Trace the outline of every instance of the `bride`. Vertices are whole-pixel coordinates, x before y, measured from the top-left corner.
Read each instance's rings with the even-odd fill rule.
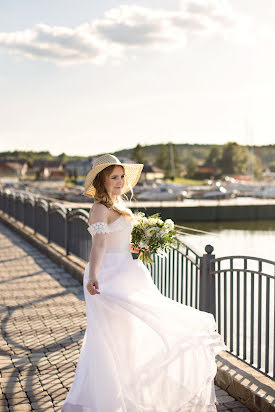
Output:
[[[124,206],[120,196],[135,187],[144,166],[139,164],[123,164],[114,156],[107,154],[97,158],[85,181],[85,195],[94,198],[94,203],[90,211],[88,230],[92,237],[92,245],[89,259],[84,272],[83,283],[86,307],[87,325],[73,383],[60,412],[208,412],[216,411],[214,381],[217,370],[215,359],[216,354],[227,349],[220,334],[216,331],[216,324],[213,315],[179,303],[162,295],[154,283],[146,266],[139,260],[133,260],[130,249],[131,235],[134,219],[132,212]]]

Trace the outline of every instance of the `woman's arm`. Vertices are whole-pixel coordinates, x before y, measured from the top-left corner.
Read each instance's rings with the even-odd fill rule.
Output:
[[[102,234],[95,234],[93,237],[92,241],[92,245],[89,258],[89,279],[93,279],[94,280],[97,278],[97,274],[99,270],[100,266],[102,262],[106,247],[106,235]]]
[[[99,288],[97,277],[98,272],[102,262],[106,247],[106,233],[95,233],[92,238],[92,245],[89,258],[89,279],[87,285],[88,291],[92,294],[98,294],[101,293],[95,290]],[[107,219],[108,209],[104,205],[98,204],[92,207],[90,211],[89,218],[89,223],[94,224],[98,222],[104,222],[107,226]]]

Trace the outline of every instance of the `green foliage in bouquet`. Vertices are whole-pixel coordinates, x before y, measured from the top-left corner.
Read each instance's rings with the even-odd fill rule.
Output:
[[[140,249],[139,259],[140,259],[145,263],[153,263],[151,255],[155,253],[162,256],[173,246],[177,246],[180,242],[176,236],[176,232],[174,228],[174,222],[170,219],[163,221],[160,217],[159,212],[146,218],[144,213],[140,212],[135,214],[136,222],[133,227],[131,240],[134,247]]]

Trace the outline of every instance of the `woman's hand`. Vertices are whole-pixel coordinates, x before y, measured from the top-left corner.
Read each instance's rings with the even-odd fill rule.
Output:
[[[100,293],[97,289],[99,288],[98,281],[97,279],[93,278],[89,278],[88,282],[87,283],[86,287],[88,291],[91,295],[100,294]]]
[[[135,248],[133,244],[131,242],[129,246],[130,248],[130,252],[133,253],[139,253],[140,249],[141,248]]]

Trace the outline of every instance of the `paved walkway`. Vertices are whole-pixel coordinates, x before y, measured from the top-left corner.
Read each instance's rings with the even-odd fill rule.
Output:
[[[16,234],[0,223],[0,311],[1,325],[0,348],[0,412],[13,411],[19,412],[32,411],[60,411],[67,393],[72,383],[86,326],[85,305],[82,285],[48,258]],[[217,397],[219,404],[216,408],[220,411],[236,411],[244,412],[249,410],[221,389],[216,387]]]

